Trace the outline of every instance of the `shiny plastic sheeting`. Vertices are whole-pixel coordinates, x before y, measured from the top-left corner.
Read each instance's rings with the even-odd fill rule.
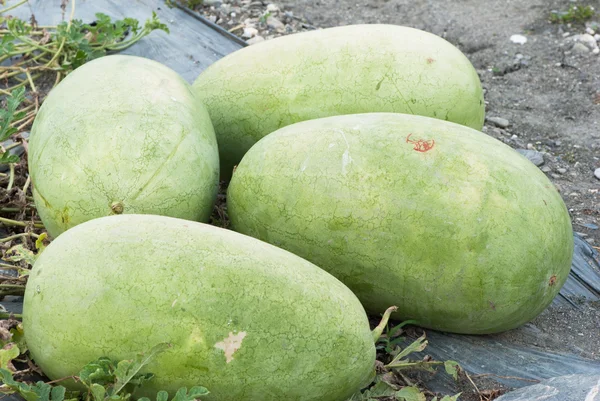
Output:
[[[95,14],[100,12],[110,16],[112,20],[122,19],[128,17],[137,19],[142,25],[156,12],[161,22],[168,26],[171,34],[158,30],[154,31],[129,48],[118,53],[146,57],[162,63],[179,73],[190,83],[208,66],[224,56],[244,46],[244,42],[233,35],[193,13],[177,7],[169,8],[163,0],[78,0],[76,4],[74,18],[91,24],[96,19]],[[30,0],[26,3],[7,13],[28,21],[33,13],[39,25],[55,25],[63,21],[63,12],[60,8],[62,0]],[[64,18],[68,19],[70,12],[70,1],[64,13]],[[14,5],[16,0],[8,0],[6,6]]]

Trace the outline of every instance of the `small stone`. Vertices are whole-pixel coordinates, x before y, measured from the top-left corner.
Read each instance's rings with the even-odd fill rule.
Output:
[[[524,156],[537,166],[544,164],[544,159],[542,153],[539,152],[534,150],[518,149],[515,150]],[[544,171],[543,168],[542,171]]]
[[[552,178],[553,178],[557,179],[561,177],[560,176],[559,174],[555,174],[553,173],[551,174]]]
[[[595,31],[591,28],[590,27],[586,27],[586,33],[590,35],[594,35],[595,33]]]
[[[242,36],[242,38],[247,39],[249,39],[257,35],[258,35],[258,30],[252,27],[245,27]]]
[[[499,117],[492,117],[488,118],[488,121],[500,128],[506,128],[510,125],[509,120]]]
[[[516,34],[510,37],[511,42],[522,45],[526,43],[527,42],[527,38],[525,36]]]
[[[576,168],[580,167],[581,163],[578,161],[574,164],[574,168]]]
[[[594,48],[592,51],[592,53],[597,55],[598,54],[600,53],[600,48],[596,47],[598,48]]]
[[[582,34],[578,39],[578,41],[582,43],[588,47],[588,49],[593,50],[593,49],[598,47],[598,45],[596,41],[592,35],[588,34]]]
[[[534,148],[534,147],[532,143],[528,143],[526,147],[528,148],[526,149],[533,150]]]
[[[597,168],[594,172],[595,177],[600,180],[600,168]]]
[[[596,34],[595,33],[594,38],[597,42],[600,41],[600,34]]]
[[[566,38],[567,37],[571,34],[569,32],[565,32],[561,35]]]
[[[572,49],[573,52],[579,54],[585,54],[590,52],[590,49],[584,44],[580,42],[576,42],[578,43],[575,43]]]
[[[285,26],[279,19],[272,17],[268,17],[266,22],[268,27],[278,32],[282,32],[285,30]]]
[[[265,40],[263,36],[258,35],[246,41],[249,45],[252,45],[261,42]]]
[[[545,166],[542,168],[540,169],[545,173],[549,173],[551,171],[551,167],[547,166]]]
[[[567,171],[567,169],[563,168],[558,168],[557,171],[559,174],[565,174]]]
[[[214,15],[211,15],[207,17],[208,20],[213,23],[216,23],[217,19],[218,18]]]
[[[512,140],[514,140],[518,139],[518,136],[515,134],[514,133],[511,137]]]
[[[275,4],[273,3],[271,3],[267,5],[266,10],[269,12],[274,13],[280,11],[280,8]]]
[[[212,6],[217,7],[221,6],[222,2],[221,0],[203,0],[202,4],[208,6]]]

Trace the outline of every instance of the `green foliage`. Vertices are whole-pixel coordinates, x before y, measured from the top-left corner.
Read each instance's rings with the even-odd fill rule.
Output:
[[[124,50],[155,30],[162,30],[169,33],[168,27],[160,21],[154,11],[142,27],[137,19],[129,18],[112,21],[109,16],[101,13],[96,13],[96,21],[88,24],[79,19],[74,19],[75,5],[72,1],[72,12],[68,22],[63,22],[56,26],[40,28],[27,21],[16,18],[0,16],[0,24],[4,30],[0,43],[0,72],[5,86],[1,91],[6,97],[6,108],[0,110],[0,142],[17,133],[18,129],[25,129],[33,121],[42,100],[35,83],[45,73],[56,74],[55,83],[82,64],[110,53]],[[20,161],[18,156],[5,152],[0,155],[0,164],[10,164]],[[33,100],[25,97],[27,85],[34,93]],[[10,10],[26,3],[22,2],[3,10]]]
[[[383,351],[392,358],[390,362],[384,366],[384,371],[376,376],[371,386],[363,391],[355,393],[348,401],[374,401],[382,399],[400,401],[426,401],[426,397],[419,388],[411,384],[400,388],[389,383],[389,375],[395,371],[406,370],[424,370],[435,373],[437,366],[443,365],[446,373],[450,375],[457,381],[460,368],[459,364],[454,361],[411,360],[407,358],[413,353],[423,351],[428,345],[425,334],[403,348],[399,345],[406,339],[401,336],[403,327],[415,321],[406,321],[391,328],[387,324],[385,335],[381,336],[377,342],[376,347],[379,351]],[[457,401],[460,393],[453,396],[445,396],[440,400],[435,398],[431,401]]]
[[[377,350],[382,350],[388,354],[393,355],[395,350],[399,344],[405,340],[405,338],[400,336],[402,332],[403,327],[410,324],[414,324],[417,322],[413,320],[407,320],[391,328],[389,327],[389,323],[386,327],[386,334],[380,338],[376,347]]]
[[[589,6],[582,6],[570,5],[569,10],[560,12],[556,11],[552,11],[550,15],[550,21],[553,23],[583,23],[591,19],[595,15],[595,11],[593,7]]]
[[[181,6],[189,8],[193,10],[194,9],[199,6],[203,4],[203,0],[166,0],[166,4],[171,8],[175,7],[177,3],[178,4],[182,5]]]
[[[13,134],[17,133],[17,129],[11,125],[13,122],[18,121],[25,117],[26,112],[17,111],[25,99],[25,89],[23,86],[12,91],[10,96],[6,96],[6,108],[0,109],[0,143],[6,140]],[[0,154],[0,164],[18,163],[19,157],[6,151]],[[5,42],[5,37],[0,45],[0,50],[7,47],[10,48]]]
[[[77,376],[72,378],[82,383],[87,389],[87,393],[82,394],[74,391],[70,400],[77,401],[81,400],[90,401],[125,401],[129,400],[134,389],[153,378],[153,373],[141,373],[142,369],[158,354],[169,348],[170,344],[162,343],[152,348],[149,352],[136,355],[135,359],[116,362],[104,356],[84,366]],[[9,366],[10,362],[18,357],[22,353],[16,343],[10,343],[0,351],[0,380],[3,384],[0,388],[0,393],[7,394],[17,393],[27,401],[66,401],[67,392],[65,386],[55,385],[39,381],[32,385],[15,380]],[[188,390],[182,386],[170,401],[190,401],[197,400],[201,396],[209,394],[208,390],[204,387],[196,386]],[[157,395],[157,401],[168,401],[168,392],[160,391]],[[140,401],[151,401],[146,397],[138,399]]]

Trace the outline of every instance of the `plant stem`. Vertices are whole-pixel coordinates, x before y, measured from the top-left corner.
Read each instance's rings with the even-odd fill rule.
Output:
[[[51,59],[46,65],[48,67],[56,60],[61,53],[63,48],[66,41],[66,37],[63,37],[63,38],[57,51]],[[67,25],[66,32],[68,33],[70,30],[74,16],[75,10],[75,5],[76,1],[72,0],[71,3],[71,12]]]
[[[27,2],[29,0],[23,0],[11,6],[9,6],[1,10],[0,11],[0,15],[6,13],[6,12],[16,8],[21,5]]]
[[[390,315],[398,309],[396,306],[392,306],[387,309],[384,313],[382,318],[379,324],[372,332],[374,342],[377,342],[381,336],[388,322]]]
[[[21,234],[16,234],[11,236],[0,239],[0,243],[2,243],[10,241],[14,239],[28,237],[32,234],[30,233],[19,233]]]
[[[31,181],[31,177],[32,176],[28,175],[25,183],[22,190],[24,194],[25,193],[26,193]]]
[[[16,266],[4,263],[0,263],[0,268],[1,268],[5,270],[20,270],[23,268]]]
[[[2,223],[7,226],[12,226],[27,227],[28,225],[27,223],[15,220],[0,217],[0,223]],[[40,222],[34,222],[33,225],[36,228],[44,228],[44,225]]]
[[[37,92],[37,89],[34,83],[31,75],[28,68],[23,70],[24,71],[26,75],[33,92]]]
[[[14,163],[10,163],[9,165],[10,171],[10,175],[8,184],[7,189],[7,191],[10,191],[12,189],[14,182],[15,174]]]
[[[16,319],[22,319],[22,314],[15,314],[0,312],[0,319],[7,319],[11,317],[15,318]]]
[[[21,209],[20,208],[16,208],[6,207],[4,208],[0,208],[0,212],[11,213],[16,213],[21,211]]]
[[[0,284],[0,289],[21,289],[25,287],[23,285],[7,284]]]

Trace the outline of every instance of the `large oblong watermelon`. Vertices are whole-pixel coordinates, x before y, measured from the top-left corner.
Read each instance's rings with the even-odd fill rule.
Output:
[[[532,319],[548,306],[567,278],[573,251],[573,241],[570,217],[562,199],[554,186],[540,170],[513,149],[488,135],[464,126],[428,117],[388,113],[374,113],[331,117],[293,124],[268,135],[253,146],[236,169],[228,190],[227,203],[233,229],[286,249],[314,263],[336,276],[355,292],[367,310],[374,313],[389,305],[398,305],[397,318],[417,320],[421,326],[458,333],[492,333],[514,328]]]
[[[300,257],[261,241],[227,230],[200,223],[162,216],[129,214],[99,218],[81,224],[63,233],[44,250],[32,269],[24,299],[23,322],[26,340],[33,359],[52,380],[77,374],[85,364],[103,356],[116,360],[128,359],[158,344],[169,343],[172,347],[155,357],[141,373],[154,372],[154,378],[135,393],[135,397],[148,396],[154,401],[158,390],[168,391],[172,398],[180,387],[205,386],[210,392],[202,401],[343,401],[369,382],[375,367],[375,346],[366,313],[356,296],[336,278]]]
[[[374,112],[394,112],[428,116],[461,124],[477,129],[483,126],[485,110],[482,87],[477,72],[467,57],[457,48],[439,36],[419,29],[389,24],[361,24],[329,28],[279,37],[241,49],[217,61],[200,74],[193,84],[194,91],[206,105],[214,125],[219,147],[222,178],[229,179],[233,167],[256,141],[279,128],[296,122],[334,115]]]
[[[218,187],[219,165],[217,145],[212,123],[205,108],[192,92],[190,85],[173,70],[155,61],[137,56],[113,55],[99,58],[83,65],[71,73],[52,90],[45,100],[33,124],[28,153],[29,170],[33,185],[32,190],[37,210],[49,234],[54,238],[69,228],[91,219],[114,214],[128,213],[158,214],[206,222],[212,211]]]

